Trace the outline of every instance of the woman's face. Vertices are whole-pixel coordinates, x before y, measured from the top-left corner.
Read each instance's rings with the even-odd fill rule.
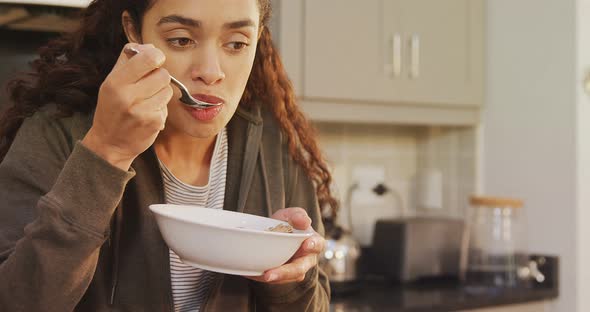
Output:
[[[174,86],[175,94],[168,105],[168,117],[165,131],[187,134],[199,138],[209,138],[216,135],[229,121],[233,115],[243,94],[254,60],[258,38],[260,17],[257,0],[158,0],[146,13],[142,22],[141,38],[144,44],[150,43],[163,51],[167,58],[163,67],[167,69],[171,75],[181,81],[195,98],[209,102],[224,102],[221,107],[202,110],[190,108],[179,101],[180,93]]]

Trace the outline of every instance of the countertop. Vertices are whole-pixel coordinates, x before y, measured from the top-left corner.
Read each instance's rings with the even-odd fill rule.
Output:
[[[336,312],[409,311],[452,311],[488,307],[553,299],[558,296],[557,271],[558,263],[556,257],[543,256],[546,260],[546,264],[540,269],[547,279],[542,283],[532,282],[531,286],[525,287],[505,289],[498,289],[479,287],[467,287],[454,278],[444,278],[424,280],[406,284],[401,284],[374,277],[365,279],[355,285],[355,290],[346,292],[342,291],[338,292],[340,287],[334,287],[335,291],[331,301],[330,310]]]

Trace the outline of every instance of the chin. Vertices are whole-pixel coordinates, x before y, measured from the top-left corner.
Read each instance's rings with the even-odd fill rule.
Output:
[[[201,124],[201,125],[194,126],[186,128],[184,132],[191,137],[203,139],[210,138],[215,136],[220,132],[223,127],[222,126],[214,125],[205,125]]]

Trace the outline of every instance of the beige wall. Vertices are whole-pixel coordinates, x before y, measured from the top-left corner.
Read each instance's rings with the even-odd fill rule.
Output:
[[[577,202],[577,210],[578,214],[577,223],[577,238],[578,261],[576,271],[578,278],[577,286],[578,290],[578,311],[590,311],[590,266],[590,246],[587,242],[590,238],[590,188],[590,123],[587,118],[590,114],[590,89],[585,92],[579,83],[576,87],[577,95],[577,136]],[[590,78],[590,0],[578,0],[576,9],[577,15],[577,66],[576,81],[581,82]]]
[[[577,303],[588,295],[576,285],[583,282],[578,268],[587,265],[588,260],[581,264],[576,245],[587,245],[588,237],[577,233],[580,226],[588,228],[588,217],[582,219],[584,209],[577,200],[578,192],[588,192],[587,188],[581,191],[577,178],[582,168],[578,167],[577,122],[578,90],[580,86],[577,76],[578,69],[576,32],[583,31],[588,35],[588,30],[577,29],[576,5],[579,0],[487,0],[487,98],[483,118],[483,153],[484,188],[488,193],[523,198],[528,224],[530,249],[535,252],[554,254],[560,256],[560,294],[558,300],[550,303],[550,311],[561,312],[588,311],[589,307],[583,307]],[[588,21],[589,16],[579,17]],[[588,124],[587,113],[584,123]]]

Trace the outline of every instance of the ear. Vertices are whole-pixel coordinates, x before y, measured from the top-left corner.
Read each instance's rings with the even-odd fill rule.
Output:
[[[130,43],[140,43],[142,42],[140,34],[137,32],[133,18],[132,18],[128,12],[129,11],[124,11],[122,14],[122,20],[121,20],[123,28],[127,38]]]

